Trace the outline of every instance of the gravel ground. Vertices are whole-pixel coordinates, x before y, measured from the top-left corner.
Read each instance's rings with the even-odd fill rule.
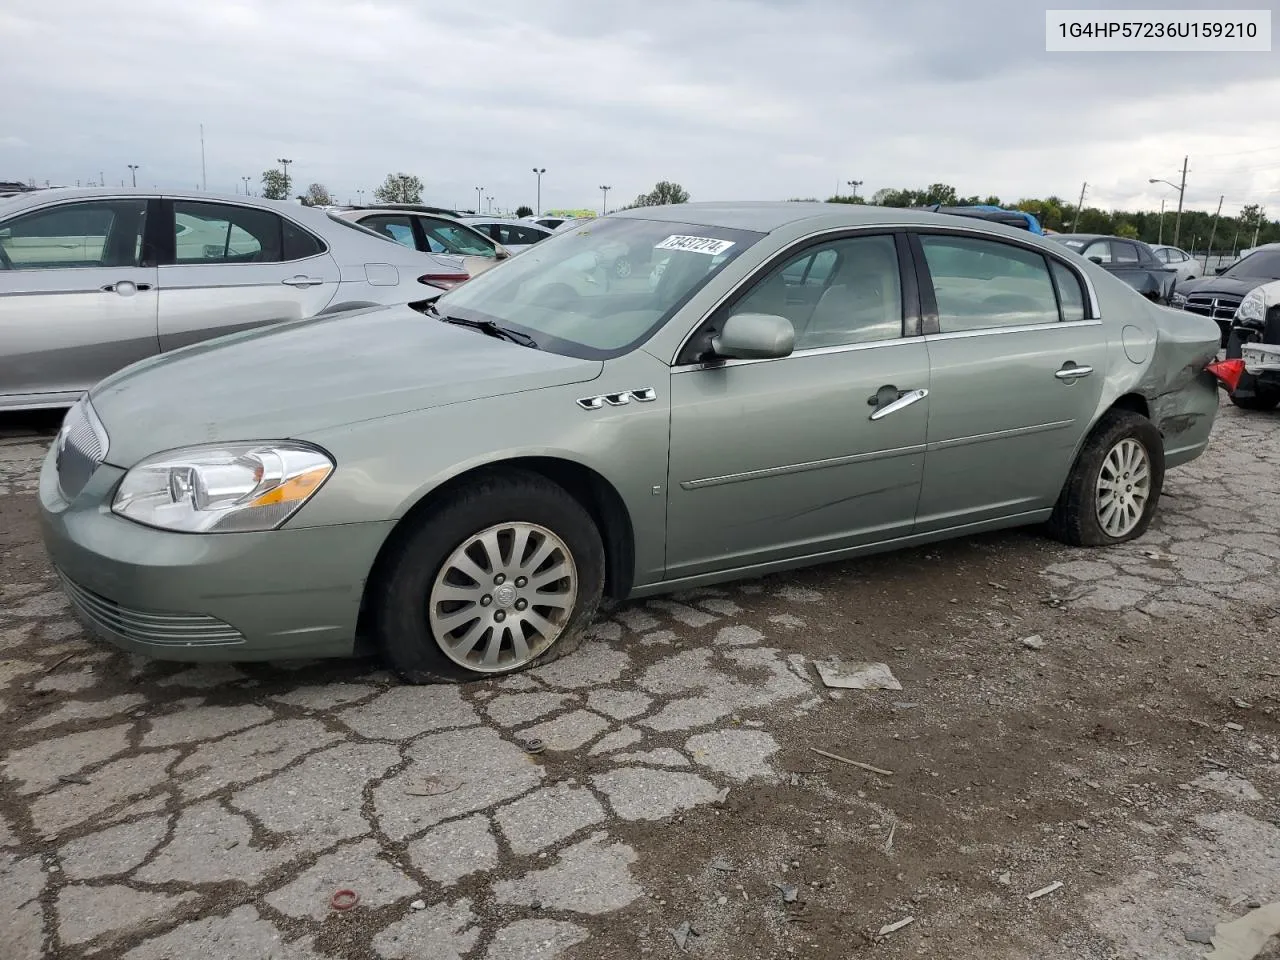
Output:
[[[1208,455],[1170,474],[1157,522],[1142,541],[1112,550],[1069,550],[1025,531],[985,537],[628,605],[600,624],[575,656],[525,676],[464,687],[405,688],[372,661],[193,667],[127,656],[88,639],[70,616],[38,543],[33,488],[53,420],[0,423],[0,884],[4,958],[402,958],[524,960],[649,957],[816,958],[941,956],[945,958],[1202,958],[1213,928],[1280,899],[1280,650],[1276,588],[1280,538],[1280,418],[1224,409]],[[830,691],[818,681],[813,662],[832,656],[888,663],[902,690]],[[359,897],[352,909],[334,909],[342,889]],[[538,756],[523,749],[530,736],[547,744]],[[1275,938],[1258,957],[1280,958]]]

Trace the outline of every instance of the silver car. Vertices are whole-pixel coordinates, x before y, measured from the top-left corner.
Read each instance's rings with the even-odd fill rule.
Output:
[[[135,365],[100,384],[70,412],[38,484],[45,543],[73,606],[94,631],[126,649],[179,660],[241,660],[350,655],[363,635],[410,681],[461,680],[516,671],[572,651],[601,604],[1009,527],[1041,523],[1067,543],[1104,547],[1141,536],[1157,509],[1165,472],[1202,454],[1220,403],[1211,372],[1219,335],[1210,319],[1157,306],[1069,248],[1002,225],[946,215],[854,205],[785,203],[675,205],[629,210],[555,237],[440,297],[424,314],[385,308],[243,334]],[[618,249],[651,251],[651,275],[616,279],[600,266]]]
[[[1201,263],[1186,252],[1179,248],[1168,245],[1155,244],[1149,246],[1159,261],[1175,269],[1178,284],[1195,279],[1201,275]]]
[[[511,254],[488,234],[445,214],[387,207],[345,209],[336,215],[365,227],[409,248],[437,254],[446,254],[460,257],[469,275],[473,277],[509,258]]]
[[[428,300],[469,277],[461,259],[411,251],[353,223],[298,204],[200,193],[80,189],[39,191],[6,200],[0,210],[0,398],[0,409],[68,407],[95,382],[134,361],[227,333],[361,305],[396,305]]]

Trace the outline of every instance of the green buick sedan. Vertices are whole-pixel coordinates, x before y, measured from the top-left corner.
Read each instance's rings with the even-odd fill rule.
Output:
[[[245,660],[348,655],[373,647],[409,682],[459,681],[514,672],[570,653],[602,604],[1013,526],[1037,524],[1069,544],[1108,545],[1141,536],[1156,510],[1165,471],[1204,452],[1219,402],[1210,364],[1219,340],[1212,320],[1156,306],[1066,247],[999,224],[941,214],[822,203],[691,204],[626,211],[562,233],[418,308],[369,308],[226,337],[138,363],[96,385],[69,413],[43,467],[39,490],[44,541],[72,605],[92,631],[129,650],[175,660]],[[618,257],[645,266],[619,277]]]

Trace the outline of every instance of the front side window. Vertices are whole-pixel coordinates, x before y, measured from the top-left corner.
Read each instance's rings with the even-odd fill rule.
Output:
[[[175,200],[173,204],[175,224],[175,263],[179,265],[273,263],[282,261],[282,220],[274,213],[256,208],[197,201]]]
[[[406,215],[379,215],[366,218],[360,221],[362,225],[399,244],[412,249],[416,249],[411,219]]]
[[[795,350],[870,342],[902,336],[902,298],[898,260],[893,236],[864,236],[838,240],[811,247],[773,269],[734,304],[730,314],[761,313],[785,317],[795,330]]]
[[[591,226],[557,233],[506,262],[501,269],[486,271],[448,292],[436,302],[439,313],[466,320],[488,320],[529,335],[541,349],[589,359],[605,359],[627,353],[666,323],[690,298],[729,263],[764,235],[757,232],[694,224],[621,218],[592,221]],[[628,258],[644,250],[643,265],[622,277],[612,267],[621,251],[630,251]]]
[[[1099,262],[1104,264],[1111,263],[1113,258],[1110,242],[1105,240],[1098,240],[1090,244],[1082,251],[1082,255],[1088,259],[1095,259]]]
[[[458,224],[434,218],[420,217],[419,222],[431,253],[493,257],[497,254],[492,243],[475,231]]]
[[[0,223],[0,270],[24,270],[138,266],[147,204],[143,198],[72,203],[30,213]]]
[[[1046,258],[1040,253],[1000,242],[961,236],[925,235],[920,237],[933,286],[942,333],[1059,322],[1059,309]]]

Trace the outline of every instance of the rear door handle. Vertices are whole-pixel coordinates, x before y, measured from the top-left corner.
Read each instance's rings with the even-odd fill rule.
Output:
[[[929,392],[926,388],[900,392],[896,400],[879,407],[870,415],[870,419],[875,421],[901,410],[927,397]]]
[[[104,292],[113,293],[123,296],[129,296],[136,292],[151,290],[151,285],[147,283],[136,283],[132,281],[124,280],[102,286],[100,289]]]
[[[1089,376],[1093,371],[1092,366],[1086,366],[1078,365],[1071,361],[1068,361],[1054,374],[1057,379],[1065,381],[1071,381]]]
[[[301,275],[285,279],[281,283],[299,288],[307,288],[311,286],[324,284],[323,278],[312,278]]]

